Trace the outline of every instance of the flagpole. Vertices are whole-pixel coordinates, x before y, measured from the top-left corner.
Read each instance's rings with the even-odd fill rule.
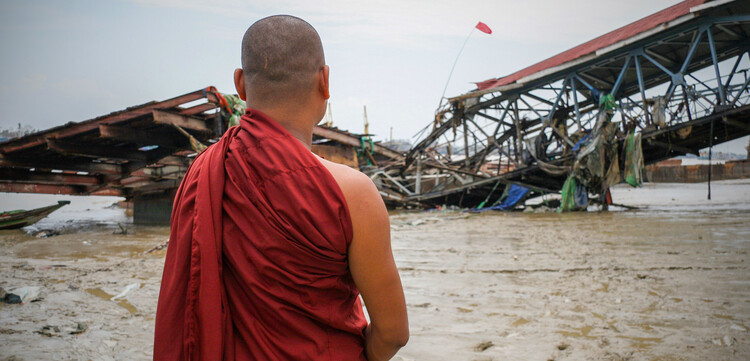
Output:
[[[457,55],[455,60],[453,64],[440,99],[440,102],[437,109],[436,110],[436,115],[443,103],[444,97],[451,78],[458,60],[468,41],[473,32],[476,28],[476,26],[471,28],[472,29],[466,38],[460,50]]]

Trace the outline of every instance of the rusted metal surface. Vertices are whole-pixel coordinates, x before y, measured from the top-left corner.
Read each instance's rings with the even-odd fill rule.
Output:
[[[349,145],[347,146],[358,148],[362,146],[361,137],[360,135],[356,135],[348,132],[332,128],[320,126],[316,126],[313,131],[314,136],[335,141],[344,145]],[[403,155],[386,147],[379,144],[375,143],[372,150],[373,152],[395,160],[401,159]]]
[[[0,179],[17,183],[59,184],[72,185],[83,185],[90,186],[102,184],[103,176],[96,176],[65,173],[54,173],[39,171],[33,171],[21,168],[0,168]]]
[[[18,168],[42,170],[50,171],[53,170],[60,170],[80,172],[85,172],[95,174],[122,174],[126,172],[126,166],[114,163],[97,163],[93,162],[89,159],[84,160],[75,160],[57,159],[53,160],[24,158],[10,158],[0,154],[0,167],[7,168]]]
[[[120,149],[112,147],[101,146],[80,142],[70,141],[52,138],[46,138],[48,149],[58,152],[64,155],[68,155],[86,157],[96,159],[107,159],[123,161],[135,161],[146,162],[149,158],[145,152],[139,152],[138,149]]]
[[[99,124],[99,133],[102,138],[108,138],[124,142],[129,142],[139,146],[146,146],[156,144],[162,147],[177,149],[184,149],[189,146],[189,142],[183,137],[176,137],[174,130],[170,129],[160,130],[141,130],[118,126],[103,124]]]
[[[167,124],[179,126],[184,129],[188,129],[200,132],[209,133],[211,132],[210,128],[206,123],[206,119],[202,119],[190,116],[179,114],[175,114],[160,110],[153,110],[152,114],[154,121],[159,124]]]
[[[129,121],[145,115],[150,115],[153,110],[158,109],[168,109],[206,97],[204,89],[193,92],[160,102],[151,102],[107,115],[79,123],[69,123],[65,125],[56,127],[24,137],[10,140],[0,143],[0,153],[5,154],[13,153],[25,149],[45,145],[47,138],[65,138],[80,135],[89,132],[97,132],[99,124],[107,124],[112,125]]]
[[[168,181],[168,187],[175,187],[173,180],[181,177],[191,160],[192,151],[186,138],[174,129],[173,124],[185,126],[191,135],[204,142],[221,135],[214,133],[217,107],[215,96],[204,90],[199,90],[160,102],[155,101],[78,123],[73,122],[23,137],[0,142],[0,191],[40,193],[114,195],[130,196],[136,193],[138,188]],[[201,99],[206,99],[203,103],[192,105]],[[163,187],[149,187],[157,190]],[[188,102],[191,106],[183,107]]]
[[[189,137],[208,145],[218,140],[227,125],[217,112],[217,98],[213,91],[200,90],[160,102],[152,102],[79,123],[71,123],[16,139],[0,142],[0,191],[61,194],[73,194],[118,195],[130,198],[150,194],[169,194],[175,190],[196,153],[191,146]],[[358,168],[361,157],[377,164],[387,164],[402,158],[401,154],[376,143],[362,140],[364,136],[329,127],[319,126],[315,128],[313,151],[327,159]],[[193,105],[203,97],[205,102]]]

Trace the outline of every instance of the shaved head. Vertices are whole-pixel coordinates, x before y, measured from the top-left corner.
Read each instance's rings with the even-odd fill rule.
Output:
[[[242,67],[248,102],[272,105],[278,105],[299,100],[311,92],[316,87],[316,74],[325,64],[322,42],[316,30],[307,22],[297,17],[286,15],[278,15],[264,18],[254,23],[245,33],[242,43]]]

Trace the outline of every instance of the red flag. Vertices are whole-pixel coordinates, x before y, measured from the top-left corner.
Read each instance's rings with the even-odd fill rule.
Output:
[[[492,30],[484,23],[482,22],[478,22],[478,23],[476,26],[477,29],[487,34],[492,34]]]

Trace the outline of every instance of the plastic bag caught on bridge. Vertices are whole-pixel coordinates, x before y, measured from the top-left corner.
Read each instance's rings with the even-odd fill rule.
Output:
[[[615,144],[614,151],[611,155],[608,152],[607,156],[610,158],[610,164],[609,168],[606,173],[604,181],[606,183],[606,187],[609,188],[621,182],[622,180],[622,176],[620,171],[619,160],[619,155],[617,151],[617,147]]]
[[[658,96],[653,99],[652,114],[652,122],[660,128],[664,128],[666,125],[666,99],[662,96]]]
[[[604,140],[602,135],[597,135],[579,154],[575,169],[578,171],[577,173],[580,177],[584,185],[589,186],[600,184],[604,174],[603,163],[601,156],[603,147],[605,147]]]
[[[588,206],[588,191],[585,185],[579,183],[575,176],[571,174],[564,184],[561,193],[561,202],[557,212],[561,213],[580,210],[585,210]]]
[[[222,109],[221,117],[226,117],[228,120],[228,127],[239,125],[239,121],[241,117],[244,113],[246,108],[245,102],[240,99],[239,96],[231,94],[222,94],[227,101],[229,109],[233,112],[230,115],[226,110]]]
[[[575,177],[571,174],[567,179],[564,184],[561,191],[561,203],[558,209],[558,212],[567,212],[575,210],[575,192],[577,185]]]
[[[642,177],[644,165],[643,153],[641,143],[641,133],[630,132],[625,141],[625,181],[633,187],[639,187],[642,185],[643,181]]]

